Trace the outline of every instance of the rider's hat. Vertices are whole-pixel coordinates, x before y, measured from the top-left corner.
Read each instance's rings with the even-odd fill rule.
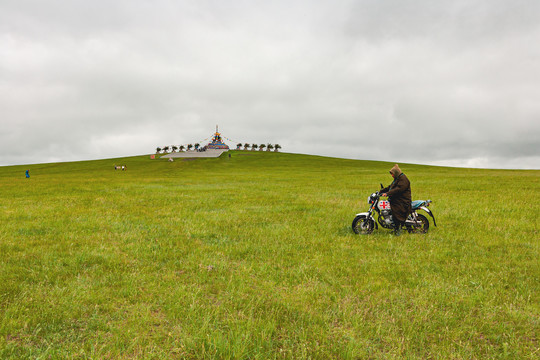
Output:
[[[401,174],[402,172],[398,165],[399,164],[395,164],[390,171],[390,174],[394,175],[392,176],[397,176]]]

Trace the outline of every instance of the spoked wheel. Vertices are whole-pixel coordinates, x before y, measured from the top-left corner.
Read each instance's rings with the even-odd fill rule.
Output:
[[[356,216],[352,223],[352,228],[355,233],[363,235],[370,234],[373,232],[375,225],[373,220],[368,218],[364,215],[358,215],[360,216]]]
[[[415,225],[407,225],[406,227],[408,232],[411,233],[427,233],[429,229],[429,222],[427,218],[423,215],[419,214],[417,216],[417,224]]]

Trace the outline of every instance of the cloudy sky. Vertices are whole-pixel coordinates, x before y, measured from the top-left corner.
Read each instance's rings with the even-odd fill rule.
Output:
[[[198,142],[210,136],[218,123],[222,134],[236,142],[279,143],[284,151],[350,158],[458,166],[540,169],[540,7],[538,0],[317,0],[257,1],[185,0],[0,0],[0,165],[21,164],[105,158],[153,153],[157,146]]]

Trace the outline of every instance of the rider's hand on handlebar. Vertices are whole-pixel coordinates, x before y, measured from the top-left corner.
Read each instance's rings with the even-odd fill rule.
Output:
[[[386,197],[387,195],[387,193],[383,193],[379,196]]]

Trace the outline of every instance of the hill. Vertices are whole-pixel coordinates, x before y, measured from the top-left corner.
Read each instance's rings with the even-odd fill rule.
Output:
[[[397,238],[382,230],[365,237],[354,235],[349,227],[356,212],[367,211],[366,197],[383,183],[389,184],[391,163],[350,160],[281,153],[233,151],[230,158],[165,161],[144,156],[81,162],[0,167],[0,359],[43,358],[322,358],[533,358],[539,355],[540,327],[538,206],[540,171],[481,170],[399,164],[412,182],[413,199],[432,198],[437,224],[427,235],[407,234]],[[114,171],[114,165],[126,165],[127,171]],[[30,169],[31,179],[24,179],[24,169]]]

